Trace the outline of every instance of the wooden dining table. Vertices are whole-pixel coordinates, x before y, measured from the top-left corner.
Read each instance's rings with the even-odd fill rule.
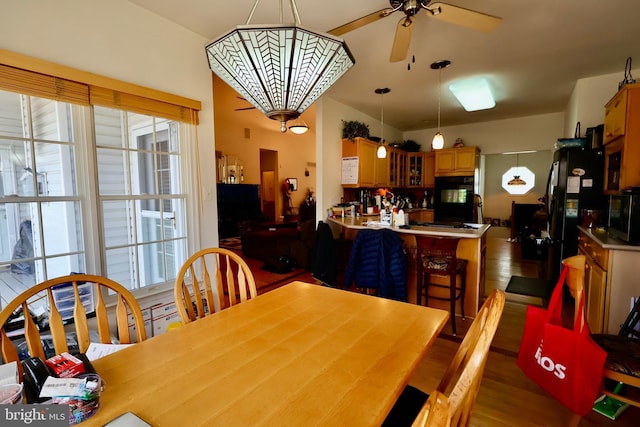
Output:
[[[106,356],[92,363],[105,384],[98,411],[81,425],[101,426],[129,410],[154,427],[201,426],[379,426],[448,319],[446,311],[303,282],[293,282],[260,296]]]

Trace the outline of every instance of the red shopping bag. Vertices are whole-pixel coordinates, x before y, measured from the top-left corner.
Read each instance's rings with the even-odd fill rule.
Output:
[[[524,373],[564,405],[578,415],[584,416],[590,412],[599,393],[606,356],[606,352],[592,340],[584,313],[584,296],[578,302],[578,313],[573,329],[563,327],[561,318],[563,286],[569,268],[565,266],[554,290],[547,310],[529,305],[527,309],[524,332],[519,351],[517,363]]]

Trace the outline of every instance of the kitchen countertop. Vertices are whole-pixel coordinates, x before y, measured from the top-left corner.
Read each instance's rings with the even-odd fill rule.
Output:
[[[630,251],[636,251],[640,252],[640,245],[636,245],[627,243],[622,240],[614,238],[608,235],[605,229],[601,228],[587,228],[582,226],[578,226],[579,230],[593,238],[599,245],[606,249]]]
[[[346,217],[328,218],[329,221],[344,227],[352,229],[378,229],[387,228],[400,233],[411,234],[418,235],[416,234],[463,238],[480,238],[490,228],[490,224],[480,224],[464,223],[471,228],[445,228],[433,225],[432,226],[424,225],[410,225],[409,228],[402,228],[395,226],[381,225],[379,222],[379,216],[362,216],[357,217]]]

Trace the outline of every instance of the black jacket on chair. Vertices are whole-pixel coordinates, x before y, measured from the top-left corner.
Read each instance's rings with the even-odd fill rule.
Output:
[[[316,237],[312,251],[312,276],[325,284],[332,287],[336,285],[337,267],[337,261],[336,246],[330,226],[322,221],[319,221],[316,233]]]
[[[359,231],[352,246],[351,255],[346,268],[344,284],[349,287],[354,279],[356,287],[363,288],[378,288],[379,296],[402,301],[407,301],[407,264],[406,257],[403,247],[403,241],[396,232],[388,229],[375,230],[365,229]]]

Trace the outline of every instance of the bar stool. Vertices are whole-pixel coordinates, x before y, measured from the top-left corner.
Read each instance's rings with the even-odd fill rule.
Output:
[[[456,254],[459,238],[424,236],[416,235],[417,247],[417,304],[422,305],[423,296],[427,306],[429,298],[450,302],[451,323],[454,337],[457,333],[455,320],[456,302],[460,299],[462,319],[465,320],[464,309],[464,303],[467,260],[457,258]],[[449,297],[429,295],[429,287],[449,288]],[[449,276],[449,285],[444,285],[430,282],[430,275]],[[460,277],[460,286],[457,285],[457,277]]]

